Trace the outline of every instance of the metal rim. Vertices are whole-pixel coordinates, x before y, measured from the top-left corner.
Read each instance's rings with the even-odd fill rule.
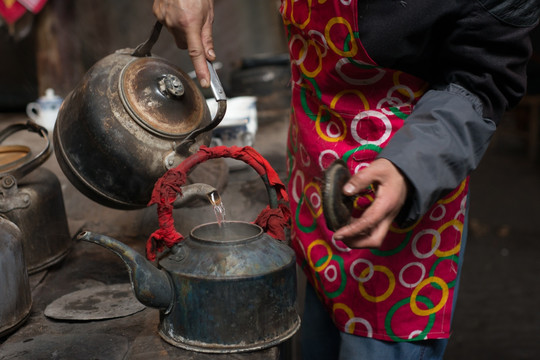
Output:
[[[21,154],[20,156],[16,156],[11,160],[4,163],[0,163],[0,171],[4,172],[3,171],[11,169],[16,166],[26,162],[30,159],[32,155],[29,147],[22,145],[0,145],[0,155],[9,154]]]
[[[190,234],[192,240],[210,244],[239,244],[249,242],[260,238],[264,234],[264,230],[260,226],[253,223],[238,221],[224,221],[221,225],[216,222],[212,222],[199,225],[192,229]],[[232,231],[230,232],[227,230],[229,226],[241,227],[241,229],[247,229],[250,233],[248,234],[240,235]],[[204,231],[210,229],[214,231]]]
[[[300,317],[297,314],[296,318],[289,329],[284,333],[268,341],[249,344],[245,344],[241,343],[237,344],[214,344],[191,340],[178,336],[176,339],[171,337],[160,328],[158,332],[162,339],[173,346],[196,352],[207,353],[234,353],[247,352],[266,349],[279,344],[289,339],[299,330],[301,323]]]

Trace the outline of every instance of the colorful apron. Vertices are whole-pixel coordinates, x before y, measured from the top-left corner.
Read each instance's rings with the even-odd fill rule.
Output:
[[[366,53],[358,36],[357,3],[353,0],[283,0],[280,10],[286,27],[292,66],[292,113],[288,140],[289,194],[293,223],[291,234],[298,261],[328,310],[340,331],[384,340],[399,341],[449,337],[454,287],[456,281],[468,186],[468,179],[450,194],[436,203],[415,225],[407,228],[392,227],[382,247],[376,250],[354,250],[333,238],[333,233],[327,229],[322,211],[321,196],[322,171],[337,158],[344,159],[352,173],[360,171],[376,157],[402,125],[427,87],[424,81],[402,72],[379,67]],[[373,200],[373,192],[356,200],[354,216],[358,217]]]

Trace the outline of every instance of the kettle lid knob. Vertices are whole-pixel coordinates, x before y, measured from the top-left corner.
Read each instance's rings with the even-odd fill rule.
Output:
[[[162,94],[169,97],[175,98],[179,98],[185,93],[185,89],[180,79],[176,76],[172,74],[167,74],[159,80],[159,88]]]

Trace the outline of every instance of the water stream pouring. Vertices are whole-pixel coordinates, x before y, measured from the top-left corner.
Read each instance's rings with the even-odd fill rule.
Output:
[[[226,213],[224,205],[220,195],[219,194],[217,190],[215,190],[208,193],[207,196],[210,202],[213,206],[215,215],[216,215],[216,220],[219,226],[225,221],[226,217]]]
[[[155,251],[166,245],[171,250],[158,261],[159,269],[138,253],[121,242],[106,236],[85,231],[78,235],[78,239],[98,244],[112,251],[122,259],[128,268],[135,295],[143,304],[160,310],[159,335],[167,342],[175,346],[195,351],[213,353],[226,353],[259,350],[279,344],[294,335],[301,324],[296,309],[296,269],[294,252],[284,241],[280,241],[270,235],[284,239],[283,225],[288,223],[289,214],[285,204],[287,197],[284,186],[266,160],[251,148],[208,148],[202,145],[200,150],[159,179],[154,189],[152,201],[157,203],[160,227],[150,238],[147,247],[147,259],[156,259]],[[215,205],[221,202],[219,195],[207,186],[194,184],[183,187],[187,172],[194,166],[208,159],[225,156],[247,161],[259,173],[266,186],[270,205],[258,217],[255,223],[236,221],[224,221],[223,228],[216,222],[206,223],[195,227],[187,238],[176,232],[172,218],[173,206],[178,205],[177,194],[195,196],[197,192],[210,198]]]

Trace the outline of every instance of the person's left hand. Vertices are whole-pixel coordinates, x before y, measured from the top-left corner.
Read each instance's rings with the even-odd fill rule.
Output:
[[[367,188],[370,184],[374,187],[376,195],[374,201],[365,211],[360,218],[356,219],[352,223],[337,230],[334,235],[334,239],[343,241],[349,248],[379,248],[382,244],[392,222],[399,212],[405,202],[407,194],[407,183],[403,174],[387,159],[381,158],[375,160],[366,168],[353,175],[343,188],[343,193],[350,196],[355,195]]]

